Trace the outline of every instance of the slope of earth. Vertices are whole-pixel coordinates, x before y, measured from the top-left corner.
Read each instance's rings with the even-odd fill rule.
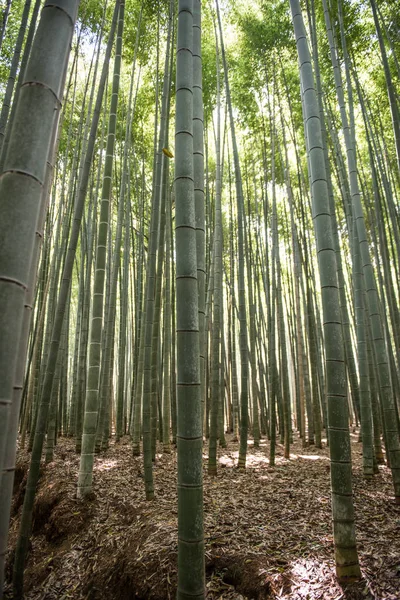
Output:
[[[258,599],[323,600],[366,599],[395,600],[400,598],[400,506],[395,506],[389,469],[383,466],[371,481],[363,480],[361,464],[361,446],[352,434],[354,493],[358,547],[363,577],[361,582],[343,587],[334,578],[333,546],[331,527],[330,485],[328,449],[303,448],[298,440],[292,445],[290,460],[284,460],[281,446],[277,447],[276,467],[269,467],[267,440],[256,450],[250,442],[246,472],[237,470],[238,445],[228,438],[227,449],[219,448],[219,466],[217,478],[207,476],[205,445],[204,466],[205,551],[207,599]],[[110,443],[110,449],[95,458],[93,498],[84,502],[76,500],[75,495],[79,458],[75,453],[72,439],[59,439],[54,462],[43,467],[35,506],[32,541],[25,574],[25,599],[30,600],[126,600],[131,599],[162,600],[175,598],[177,547],[176,453],[158,455],[154,467],[155,501],[145,502],[141,458],[132,458],[128,437],[118,444]],[[26,452],[19,452],[8,554],[7,576],[10,580],[29,457]],[[5,598],[13,598],[9,586]]]

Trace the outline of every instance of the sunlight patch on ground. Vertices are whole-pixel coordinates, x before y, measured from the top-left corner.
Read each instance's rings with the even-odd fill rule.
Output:
[[[219,464],[226,466],[233,467],[235,466],[236,460],[232,457],[227,456],[223,456],[218,460]]]
[[[287,459],[282,456],[275,456],[275,465],[287,463],[295,460],[302,459],[314,461],[320,460],[329,462],[329,457],[321,455],[311,454],[306,454],[302,455],[296,454],[290,454],[290,459]],[[267,454],[262,454],[258,453],[254,454],[249,452],[246,458],[246,466],[252,467],[263,466],[269,466],[269,458]],[[218,462],[224,467],[236,467],[237,465],[239,453],[238,451],[233,451],[219,457]],[[203,453],[203,459],[208,461],[208,454]]]
[[[291,452],[290,456],[290,460],[294,460],[303,459],[316,461],[317,460],[321,460],[330,461],[329,457],[321,455],[313,455],[315,454],[304,455],[292,454]],[[275,463],[282,462],[280,463],[289,461],[283,457],[279,456],[275,457]]]
[[[300,458],[308,460],[323,460],[328,461],[330,460],[329,457],[325,456],[315,455],[298,455],[298,458]]]
[[[269,465],[269,460],[266,456],[260,455],[248,455],[246,460],[246,464],[250,466],[258,465],[262,464],[267,465]]]
[[[98,459],[93,469],[93,470],[98,471],[108,471],[114,468],[118,467],[118,461],[116,460],[108,460]]]
[[[290,459],[287,459],[282,456],[275,456],[275,466],[279,464],[281,464],[290,462]],[[293,458],[297,455],[290,455],[291,458]]]
[[[291,562],[290,567],[292,584],[291,589],[291,594],[296,593],[296,597],[307,598],[327,597],[326,595],[322,596],[320,595],[322,588],[326,594],[327,585],[331,584],[330,591],[332,595],[328,596],[334,600],[338,600],[343,597],[338,591],[337,585],[334,579],[333,564],[332,566],[323,561],[319,561],[315,559],[300,559],[295,561]]]
[[[269,460],[267,456],[259,455],[247,454],[246,461],[246,466],[269,465]],[[219,459],[219,464],[229,467],[233,467],[237,465],[238,457],[239,452],[232,452],[227,455],[222,455]]]
[[[259,441],[259,446],[268,446],[270,443],[270,441],[264,438]],[[254,440],[250,439],[252,440],[248,440],[248,442],[247,446],[250,447],[254,447]]]

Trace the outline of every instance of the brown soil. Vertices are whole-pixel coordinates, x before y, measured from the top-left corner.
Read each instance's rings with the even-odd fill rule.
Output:
[[[290,461],[283,458],[282,448],[278,446],[276,466],[270,468],[267,457],[269,447],[264,440],[257,450],[250,443],[246,472],[236,469],[238,445],[228,438],[228,448],[219,450],[219,468],[217,477],[207,476],[205,448],[204,493],[205,549],[207,599],[221,599],[354,600],[399,600],[400,593],[400,507],[395,505],[389,469],[383,466],[373,480],[363,480],[361,464],[361,446],[353,434],[354,493],[358,547],[363,579],[356,584],[341,587],[335,579],[331,525],[328,449],[303,448],[297,439],[292,447]],[[145,502],[141,458],[132,458],[129,440],[125,438],[95,458],[93,499],[83,502],[76,499],[76,485],[79,462],[72,440],[60,438],[53,463],[43,467],[35,505],[32,542],[25,574],[25,599],[30,600],[167,600],[176,597],[177,527],[176,491],[176,454],[158,454],[154,469],[156,500]],[[20,452],[14,489],[13,516],[10,530],[7,575],[10,579],[29,459],[27,452]],[[5,598],[13,598],[9,587]]]

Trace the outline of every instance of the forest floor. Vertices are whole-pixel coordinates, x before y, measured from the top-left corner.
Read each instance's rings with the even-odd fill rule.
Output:
[[[282,446],[277,446],[276,466],[270,468],[267,457],[269,447],[265,439],[257,450],[249,443],[247,467],[245,472],[237,470],[238,445],[227,436],[228,448],[218,448],[219,466],[217,478],[208,476],[204,460],[204,499],[206,582],[208,599],[284,599],[331,600],[359,599],[400,600],[400,506],[395,506],[390,471],[382,465],[373,480],[367,481],[362,477],[361,448],[356,434],[352,434],[354,498],[358,547],[363,579],[356,584],[341,586],[336,582],[333,556],[328,449],[302,448],[298,439],[292,446],[290,460],[284,459]],[[176,452],[158,455],[154,467],[155,501],[145,502],[142,458],[132,458],[129,438],[124,438],[119,444],[111,443],[108,451],[95,457],[93,498],[85,503],[75,498],[79,460],[71,439],[59,439],[54,461],[43,468],[35,505],[32,540],[25,576],[25,599],[30,600],[155,600],[174,599],[176,594],[177,531]],[[10,577],[30,455],[19,451],[9,544],[7,576]]]

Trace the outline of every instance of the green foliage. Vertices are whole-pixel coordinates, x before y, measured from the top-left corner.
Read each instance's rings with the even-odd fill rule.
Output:
[[[14,51],[15,44],[18,34],[21,18],[24,6],[24,2],[21,0],[14,0],[12,4],[7,23],[6,30],[1,49],[0,62],[0,101],[2,99],[7,81]]]
[[[209,119],[212,113],[216,103],[216,87],[217,83],[215,39],[213,27],[210,14],[206,12],[206,16],[203,20],[202,27],[203,36],[202,41],[202,62],[203,84],[203,101],[205,118]]]

